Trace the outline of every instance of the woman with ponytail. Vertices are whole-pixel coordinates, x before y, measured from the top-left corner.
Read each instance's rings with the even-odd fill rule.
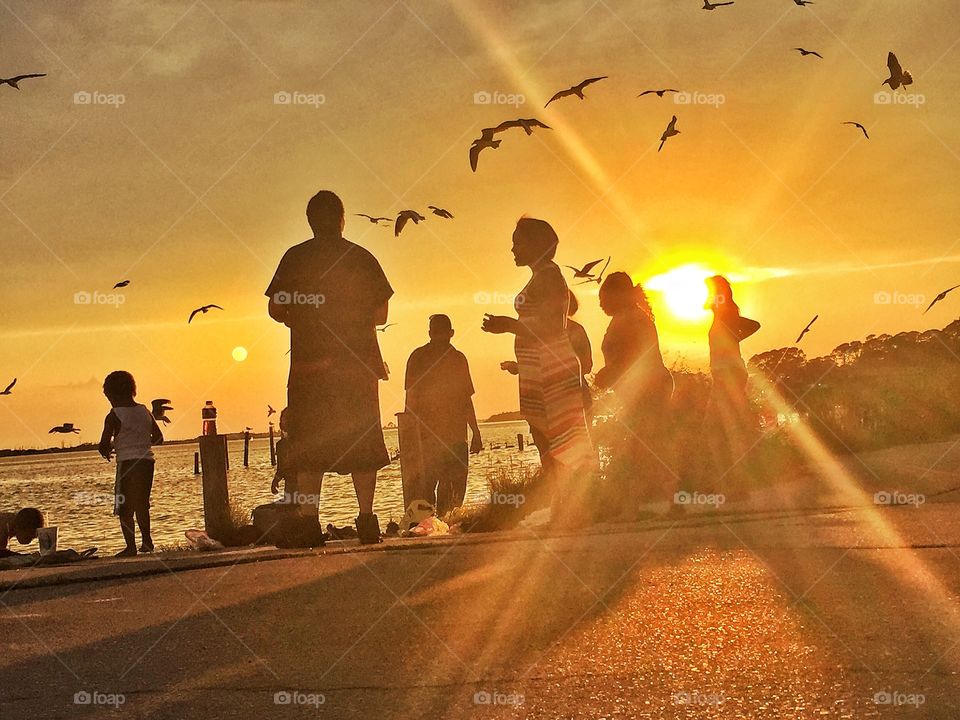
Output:
[[[595,385],[600,389],[612,388],[622,408],[617,416],[622,429],[622,437],[612,459],[614,471],[609,475],[626,478],[627,487],[615,489],[627,498],[622,513],[625,518],[636,517],[640,500],[651,490],[656,493],[672,472],[666,444],[669,404],[674,388],[673,380],[663,361],[654,316],[643,288],[634,284],[627,272],[616,272],[609,275],[600,287],[599,296],[601,308],[611,319],[601,346],[605,366],[595,374]]]
[[[757,429],[756,417],[750,408],[747,393],[747,370],[740,351],[740,343],[760,329],[760,323],[742,316],[733,296],[731,285],[725,277],[717,275],[706,279],[709,295],[706,307],[713,312],[714,318],[709,331],[710,366],[713,385],[706,412],[703,430],[712,453],[714,477],[703,478],[710,489],[716,490],[724,478],[741,466],[753,443]]]

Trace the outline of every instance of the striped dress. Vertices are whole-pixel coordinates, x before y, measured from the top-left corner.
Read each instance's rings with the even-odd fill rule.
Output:
[[[581,386],[582,379],[580,363],[565,329],[553,337],[532,337],[526,333],[518,333],[514,342],[519,371],[520,408],[522,417],[547,439],[550,458],[573,470],[596,460],[587,425]],[[568,289],[559,267],[552,262],[533,270],[533,277],[515,299],[515,308],[522,324],[538,321],[543,313],[559,307],[565,328],[569,298]]]

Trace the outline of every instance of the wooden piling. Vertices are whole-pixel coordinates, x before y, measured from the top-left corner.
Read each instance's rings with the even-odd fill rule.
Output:
[[[201,471],[200,468],[200,453],[195,451],[194,456],[194,475],[199,475]]]
[[[229,499],[227,481],[227,465],[225,449],[225,437],[218,435],[200,436],[199,442],[202,473],[204,520],[205,530],[210,537],[222,541],[228,539],[232,529],[230,518]]]
[[[276,452],[274,434],[274,429],[273,424],[270,424],[269,429],[269,440],[270,462],[271,466],[275,467],[277,463],[276,456]]]
[[[244,435],[244,446],[243,463],[245,468],[249,468],[249,460],[250,438],[250,432],[245,430]]]
[[[226,435],[218,435],[222,442],[222,450],[224,459],[225,469],[229,470],[230,467],[228,449],[228,440]]]
[[[519,452],[523,452],[524,448],[524,435],[521,433],[517,433],[517,444]]]

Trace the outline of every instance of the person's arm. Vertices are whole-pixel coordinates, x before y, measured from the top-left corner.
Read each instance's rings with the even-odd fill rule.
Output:
[[[545,270],[541,272],[537,282],[530,290],[536,297],[539,313],[524,316],[517,324],[517,334],[540,340],[544,340],[555,337],[563,332],[566,326],[567,312],[569,305],[569,291],[559,271],[554,272]]]
[[[290,316],[290,304],[281,304],[276,302],[276,295],[271,295],[268,304],[268,312],[270,317],[275,321],[287,325],[289,328]]]
[[[761,327],[760,323],[749,318],[741,317],[738,324],[737,331],[737,337],[738,341],[742,341],[756,333]]]
[[[498,334],[508,333],[540,339],[552,338],[561,333],[565,326],[568,303],[568,290],[562,276],[558,274],[544,274],[528,287],[527,294],[535,294],[538,298],[540,311],[535,315],[526,316],[522,319],[505,316],[485,315],[482,326],[483,331]]]
[[[158,445],[163,444],[164,438],[161,430],[155,419],[152,419],[151,436],[151,445]]]
[[[388,320],[389,308],[389,301],[385,301],[382,306],[378,308],[375,312],[374,322],[376,326],[381,326],[386,324]]]
[[[618,382],[630,369],[637,360],[646,351],[648,343],[642,336],[641,327],[625,322],[621,319],[611,320],[601,348],[606,365],[594,375],[594,384],[601,390],[610,388]]]
[[[461,354],[462,362],[462,370],[463,376],[462,380],[465,399],[467,422],[471,432],[471,437],[470,452],[474,454],[481,452],[483,448],[482,442],[474,405],[472,398],[475,392],[469,368],[469,364],[465,356]]]
[[[470,449],[470,453],[475,454],[480,453],[483,449],[482,439],[479,428],[474,405],[472,397],[468,397],[466,401],[467,405],[468,420],[468,424],[471,430],[472,435]]]
[[[4,513],[2,517],[0,517],[0,557],[3,557],[9,554],[13,554],[8,550],[8,542],[11,535],[11,530],[12,520],[8,514]]]
[[[505,371],[512,375],[519,375],[519,365],[517,361],[502,361],[500,365],[501,370]]]
[[[519,326],[519,319],[508,316],[498,316],[490,314],[485,314],[482,323],[481,329],[485,332],[494,334],[517,333]]]
[[[268,313],[273,320],[289,327],[292,317],[289,292],[285,288],[286,284],[284,278],[287,261],[287,253],[281,260],[271,281],[265,293],[268,298]]]
[[[409,357],[407,363],[405,371],[405,411],[418,419],[420,394],[418,388],[419,373],[418,372],[418,351],[414,350]]]
[[[112,410],[106,416],[104,422],[104,426],[98,447],[98,451],[109,463],[113,450],[113,439],[119,430],[120,420]]]

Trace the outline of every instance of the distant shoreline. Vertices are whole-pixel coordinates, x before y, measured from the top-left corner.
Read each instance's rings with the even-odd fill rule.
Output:
[[[97,451],[98,443],[83,443],[78,445],[67,447],[0,449],[0,458],[41,455],[90,451]],[[482,424],[489,424],[522,421],[519,411],[498,413],[479,421]],[[174,440],[167,440],[162,444],[167,445],[197,444],[198,437]],[[237,441],[243,439],[245,433],[226,433],[227,441]],[[269,439],[269,433],[250,433],[251,439]],[[396,425],[389,425],[382,428],[386,430],[396,430]]]

